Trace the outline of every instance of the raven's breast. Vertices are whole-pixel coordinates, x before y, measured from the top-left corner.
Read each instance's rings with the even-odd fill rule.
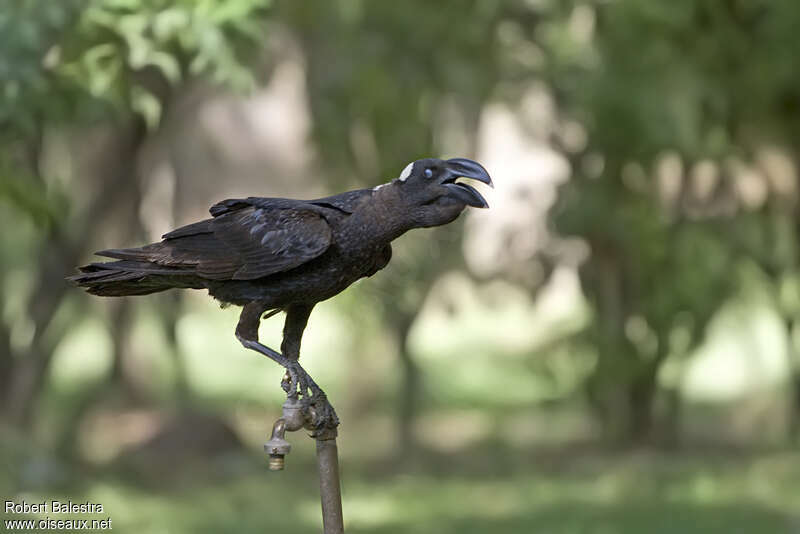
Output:
[[[339,247],[334,246],[318,257],[294,269],[254,280],[209,282],[209,293],[220,301],[241,305],[254,301],[263,301],[267,307],[281,308],[293,303],[314,303],[329,299],[344,290],[357,280],[366,276],[370,276],[385,265],[388,260],[385,245],[380,247],[372,247],[359,250],[344,250]]]

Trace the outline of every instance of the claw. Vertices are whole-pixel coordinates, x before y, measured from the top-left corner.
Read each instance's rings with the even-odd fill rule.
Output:
[[[310,400],[310,404],[314,409],[314,427],[310,437],[316,437],[327,429],[335,429],[339,424],[339,419],[333,407],[322,390],[318,388]]]
[[[281,388],[286,392],[288,397],[291,393],[291,384],[290,377],[288,371],[284,374],[284,375],[281,381]]]
[[[298,362],[293,361],[286,365],[286,372],[281,382],[281,386],[289,397],[297,399],[301,397],[308,398],[312,396],[311,393],[317,388],[316,384]]]
[[[282,389],[287,393],[287,397],[297,399],[298,397],[298,385],[300,382],[300,377],[297,369],[298,365],[296,367],[290,364],[286,368],[286,372],[281,382]]]
[[[339,418],[323,391],[300,365],[295,359],[286,365],[286,372],[281,382],[281,387],[287,394],[288,398],[300,401],[303,410],[313,409],[315,415],[312,433],[313,438],[327,429],[335,429],[339,424]]]

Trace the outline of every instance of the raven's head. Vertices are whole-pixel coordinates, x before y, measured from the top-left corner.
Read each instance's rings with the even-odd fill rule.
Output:
[[[471,186],[455,180],[462,178],[474,179],[494,187],[486,169],[477,162],[464,158],[457,158],[446,160],[429,158],[415,161],[405,167],[398,178],[387,185],[394,189],[403,200],[404,206],[415,227],[428,227],[446,224],[454,220],[468,206],[487,208],[488,204],[479,192]]]

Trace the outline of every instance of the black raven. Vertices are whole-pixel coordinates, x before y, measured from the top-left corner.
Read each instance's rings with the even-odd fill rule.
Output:
[[[144,295],[174,288],[207,289],[212,297],[222,302],[243,306],[235,335],[245,347],[259,352],[283,366],[287,372],[282,384],[288,395],[316,408],[318,427],[335,428],[339,421],[323,392],[298,362],[302,334],[314,305],[339,293],[360,278],[370,276],[386,266],[392,256],[390,242],[410,229],[443,225],[453,221],[468,206],[484,208],[489,205],[473,187],[455,180],[468,177],[492,186],[491,177],[481,165],[464,157],[446,160],[423,159],[410,163],[396,179],[373,189],[356,190],[314,200],[251,197],[225,200],[210,207],[212,218],[184,226],[165,234],[162,241],[138,248],[105,250],[96,253],[117,261],[88,264],[69,279],[96,296]],[[259,319],[285,310],[286,316],[280,353],[258,342]]]

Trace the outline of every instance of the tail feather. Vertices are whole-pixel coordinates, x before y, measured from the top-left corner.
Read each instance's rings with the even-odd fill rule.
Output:
[[[88,293],[100,296],[121,296],[146,295],[174,288],[202,288],[194,276],[187,276],[178,269],[161,266],[147,261],[121,260],[110,262],[89,264],[79,268],[80,273],[66,279],[85,289]]]
[[[109,249],[96,252],[95,255],[122,260],[149,261],[152,257],[154,252],[159,252],[163,247],[161,243],[155,243],[138,248],[116,249]]]

